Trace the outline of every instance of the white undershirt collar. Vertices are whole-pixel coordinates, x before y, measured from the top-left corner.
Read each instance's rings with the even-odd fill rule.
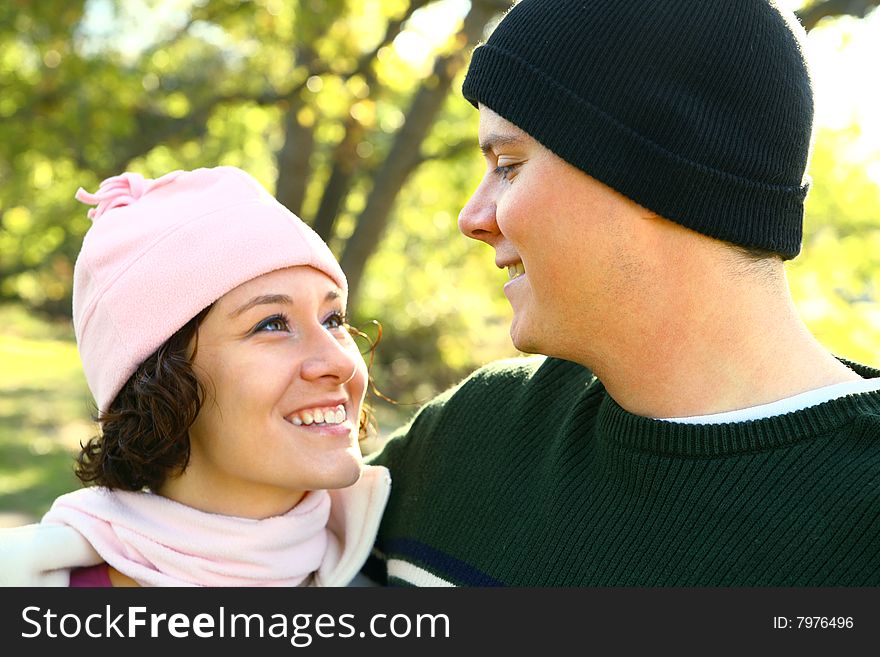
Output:
[[[717,424],[758,420],[797,411],[848,395],[880,391],[880,378],[858,380],[833,384],[809,391],[776,401],[747,408],[712,414],[675,418],[663,418],[665,421],[690,424]]]

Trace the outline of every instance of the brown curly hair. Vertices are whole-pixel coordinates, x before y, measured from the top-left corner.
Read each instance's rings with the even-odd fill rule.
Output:
[[[96,485],[128,491],[158,490],[169,477],[181,474],[189,464],[190,452],[189,429],[195,421],[205,399],[205,389],[193,370],[192,361],[196,354],[198,329],[200,323],[210,310],[210,305],[180,329],[141,364],[119,392],[107,411],[96,418],[101,431],[84,445],[76,459],[75,474],[84,485]],[[375,425],[371,412],[364,403],[359,420],[359,438],[364,439]],[[378,341],[371,341],[369,349],[371,355]],[[353,334],[360,333],[350,328]]]

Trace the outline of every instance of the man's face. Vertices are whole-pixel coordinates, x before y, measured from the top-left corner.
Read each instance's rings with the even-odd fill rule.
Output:
[[[509,279],[503,289],[514,311],[510,334],[515,346],[522,351],[578,360],[586,340],[601,343],[602,333],[614,330],[616,310],[632,291],[634,278],[641,270],[638,254],[638,222],[632,220],[645,216],[647,211],[553,154],[524,131],[481,104],[479,136],[487,167],[487,173],[459,216],[459,228],[464,235],[485,242],[495,249],[495,266],[508,269]]]

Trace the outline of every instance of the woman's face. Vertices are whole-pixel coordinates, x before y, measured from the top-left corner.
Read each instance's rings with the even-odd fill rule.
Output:
[[[244,517],[262,518],[282,514],[294,506],[307,490],[347,487],[360,477],[359,419],[367,381],[366,365],[344,323],[346,298],[330,277],[308,266],[296,266],[259,276],[230,291],[216,302],[199,327],[193,368],[207,395],[190,433],[191,459],[184,473],[167,481],[160,492],[165,496],[206,511]]]

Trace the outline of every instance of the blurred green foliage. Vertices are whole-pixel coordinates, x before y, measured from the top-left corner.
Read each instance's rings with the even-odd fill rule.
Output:
[[[0,510],[41,514],[55,495],[75,487],[70,457],[78,442],[91,436],[90,404],[68,322],[73,264],[88,223],[85,207],[72,200],[78,186],[94,191],[101,179],[131,169],[153,178],[173,169],[232,164],[248,170],[309,223],[327,221],[320,230],[342,258],[365,220],[386,224],[365,247],[369,254],[364,271],[354,273],[357,290],[352,321],[374,336],[371,319],[380,319],[384,331],[372,371],[377,388],[402,404],[373,401],[382,431],[390,430],[422,402],[488,360],[517,354],[507,338],[510,310],[501,290],[506,274],[494,268],[490,249],[458,235],[456,215],[481,177],[484,164],[476,147],[477,113],[458,94],[467,52],[505,3],[500,0],[264,0],[43,0],[0,3],[0,427]],[[819,131],[813,155],[804,251],[788,268],[797,304],[812,330],[838,355],[877,365],[880,352],[880,153],[861,150],[858,125],[847,130]],[[391,195],[390,209],[371,220],[368,209],[380,204]],[[416,129],[420,112],[433,112],[423,130]],[[395,171],[389,152],[408,161]],[[432,89],[440,92],[435,110],[430,106]]]
[[[0,8],[0,250],[0,301],[17,302],[46,317],[69,317],[73,264],[88,223],[84,207],[71,199],[78,186],[94,191],[101,179],[131,169],[153,178],[173,169],[230,164],[247,169],[310,223],[323,203],[338,207],[324,236],[342,257],[393,145],[404,142],[409,109],[420,91],[444,83],[431,70],[437,60],[459,72],[450,89],[459,87],[465,39],[480,36],[491,6],[465,35],[465,19],[476,11],[460,0],[347,2],[343,0],[170,2],[159,0],[11,3]],[[483,282],[489,277],[500,279],[483,253],[456,237],[457,210],[477,180],[482,165],[475,147],[477,113],[456,92],[449,95],[424,133],[410,136],[417,163],[389,192],[397,198],[388,220],[391,227],[366,247],[372,255],[362,276],[347,270],[353,288],[363,279],[365,288],[353,310],[355,325],[378,318],[386,328],[376,372],[384,391],[404,402],[429,397],[490,356],[513,353],[501,329],[490,341],[485,327],[503,328],[506,308],[499,298],[487,303]],[[327,179],[342,167],[351,174],[335,199],[326,199]],[[356,142],[350,152],[342,146],[349,137]],[[299,197],[291,189],[303,184]]]
[[[787,270],[795,301],[803,318],[820,341],[837,355],[875,366],[880,365],[880,179],[876,179],[877,168],[880,163],[880,149],[866,153],[860,147],[858,126],[845,130],[820,129],[816,138],[810,167],[813,183],[807,202],[803,254],[788,264]]]
[[[389,226],[365,246],[370,255],[364,272],[349,276],[352,283],[363,281],[351,322],[375,336],[370,320],[380,319],[384,334],[372,369],[376,386],[400,404],[373,401],[381,432],[393,428],[425,400],[488,359],[515,354],[506,336],[507,305],[498,289],[487,295],[487,281],[503,281],[485,251],[457,236],[456,214],[483,169],[475,142],[477,114],[457,93],[467,54],[491,18],[507,5],[500,0],[366,0],[255,0],[250,2],[169,0],[14,1],[0,5],[0,274],[0,302],[3,312],[0,370],[0,511],[22,510],[38,515],[56,493],[73,487],[70,453],[91,434],[90,409],[69,325],[73,264],[87,226],[86,208],[72,199],[78,186],[94,191],[102,179],[129,169],[154,178],[172,169],[227,164],[244,167],[310,224],[328,214],[322,233],[341,258],[371,203],[392,200],[391,210],[378,218]],[[389,152],[403,153],[409,163],[389,172]],[[49,337],[40,326],[54,327]]]

